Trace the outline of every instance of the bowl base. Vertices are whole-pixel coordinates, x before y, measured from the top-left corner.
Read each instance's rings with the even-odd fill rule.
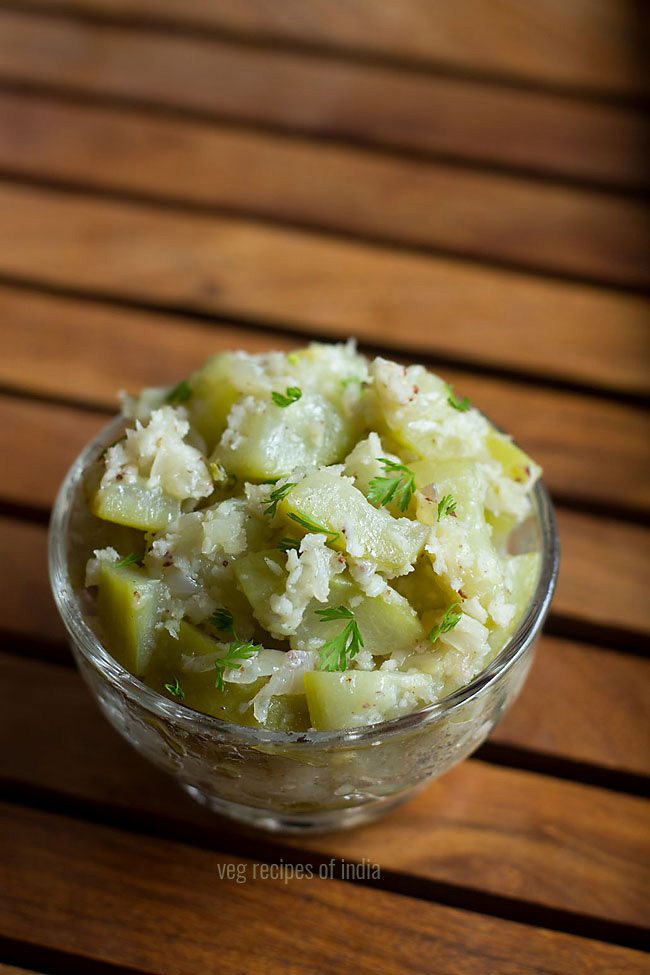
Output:
[[[186,783],[181,783],[181,787],[196,801],[214,812],[244,825],[267,833],[284,834],[305,834],[324,833],[357,827],[372,822],[388,813],[416,795],[427,783],[394,796],[377,799],[359,806],[310,812],[279,813],[275,811],[239,804],[205,793],[196,787]]]

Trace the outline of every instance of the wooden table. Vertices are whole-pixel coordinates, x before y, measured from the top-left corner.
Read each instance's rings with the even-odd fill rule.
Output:
[[[199,973],[634,973],[650,970],[641,951],[648,918],[648,696],[649,572],[647,222],[642,103],[648,96],[636,48],[638,5],[620,0],[374,0],[0,0],[0,355],[2,723],[0,830],[0,972],[192,975]],[[535,668],[519,702],[482,750],[386,821],[352,833],[297,840],[243,836],[203,811],[119,740],[96,710],[72,665],[48,589],[45,564],[46,520],[57,486],[74,455],[116,408],[115,390],[176,381],[217,349],[289,349],[307,339],[350,336],[370,351],[427,362],[511,432],[543,465],[557,504],[564,557],[558,594]],[[333,858],[335,879],[254,879],[255,863],[321,867]],[[381,879],[342,880],[342,862],[379,865]]]

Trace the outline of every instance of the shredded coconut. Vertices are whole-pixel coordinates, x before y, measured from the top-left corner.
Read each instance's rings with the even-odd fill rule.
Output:
[[[277,633],[283,635],[295,634],[307,606],[312,598],[322,603],[327,601],[331,579],[345,570],[345,565],[340,562],[335,552],[327,546],[327,537],[320,534],[308,534],[301,540],[299,552],[291,549],[287,554],[287,569],[288,575],[284,594],[271,596],[269,603],[271,609],[277,618],[274,622]]]
[[[120,560],[120,556],[114,548],[109,547],[99,550],[94,550],[94,557],[88,560],[86,567],[85,582],[86,587],[96,586],[99,582],[102,563],[114,563]]]

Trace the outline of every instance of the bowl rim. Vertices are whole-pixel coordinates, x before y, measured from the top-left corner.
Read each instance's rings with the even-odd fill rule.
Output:
[[[50,583],[56,604],[74,649],[111,684],[124,695],[137,698],[138,703],[156,716],[183,726],[189,731],[254,747],[261,745],[296,749],[377,743],[386,738],[436,721],[476,698],[505,674],[537,639],[549,611],[557,581],[560,551],[556,520],[550,496],[541,478],[535,484],[532,497],[542,554],[539,578],[534,594],[517,630],[496,657],[472,681],[431,705],[416,711],[372,725],[331,731],[290,732],[243,726],[194,710],[166,698],[145,684],[119,664],[102,644],[85,617],[81,601],[71,581],[68,562],[70,522],[85,471],[122,432],[128,421],[121,412],[111,420],[82,451],[70,467],[61,485],[52,510],[48,534],[48,560]]]

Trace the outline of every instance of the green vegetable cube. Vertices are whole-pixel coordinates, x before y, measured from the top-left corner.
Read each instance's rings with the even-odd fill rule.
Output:
[[[327,641],[333,639],[341,629],[344,624],[339,621],[324,621],[316,614],[323,608],[344,605],[353,611],[364,641],[364,649],[376,655],[387,655],[397,650],[407,649],[424,638],[425,633],[416,613],[403,596],[391,589],[386,590],[378,596],[372,597],[365,595],[352,580],[343,575],[332,580],[327,605],[312,600],[305,613],[297,635],[302,641],[319,637]]]
[[[289,732],[295,732],[306,731],[312,724],[305,694],[273,695],[270,702],[265,727],[274,730]]]
[[[493,649],[498,650],[502,649],[513,634],[523,617],[532,599],[539,578],[541,559],[538,552],[530,552],[524,554],[509,556],[506,561],[506,578],[511,600],[515,606],[515,613],[511,622],[507,625],[495,628],[490,635],[489,642]]]
[[[276,406],[272,400],[241,403],[242,412],[235,439],[230,443],[219,443],[211,459],[222,464],[227,471],[245,480],[259,481],[282,476],[301,466],[315,466],[333,463],[344,458],[353,442],[354,432],[340,411],[321,395],[306,392],[300,399],[285,407]]]
[[[487,445],[490,453],[501,465],[506,476],[522,483],[527,483],[533,474],[539,471],[539,468],[526,453],[514,443],[510,437],[492,429],[489,433],[487,439]]]
[[[112,482],[98,489],[91,501],[90,507],[93,514],[104,520],[144,531],[158,531],[162,529],[180,514],[180,503],[162,493],[160,489],[150,489],[143,478],[130,482]]]
[[[156,644],[156,624],[160,607],[161,585],[159,581],[148,577],[142,570],[131,566],[117,567],[109,563],[103,563],[100,572],[98,595],[98,613],[108,648],[117,661],[138,677],[146,671]]]
[[[371,723],[392,719],[412,710],[417,701],[421,706],[429,703],[433,679],[423,674],[404,674],[380,671],[347,671],[343,673],[317,671],[305,673],[304,683],[312,724],[317,730],[333,730],[362,726],[369,723],[369,716],[373,719]]]
[[[251,553],[235,561],[233,568],[239,587],[249,601],[256,619],[268,630],[271,626],[273,617],[269,607],[270,596],[282,594],[286,583],[286,572],[282,571],[280,575],[276,574],[269,566],[267,559],[283,568],[285,561],[285,556],[277,550],[265,550],[255,553]]]
[[[231,378],[236,367],[235,357],[230,353],[224,353],[212,357],[191,377],[190,384],[192,396],[189,402],[190,419],[192,424],[206,440],[208,450],[212,450],[219,440],[226,426],[229,412],[241,393],[234,384]]]
[[[386,509],[374,507],[351,482],[325,472],[319,472],[308,476],[294,487],[280,503],[278,510],[296,526],[307,527],[314,523],[329,535],[331,545],[352,555],[372,561],[382,570],[392,574],[398,574],[415,561],[424,544],[428,534],[428,527],[406,518],[395,519]],[[319,529],[311,527],[312,532]]]

